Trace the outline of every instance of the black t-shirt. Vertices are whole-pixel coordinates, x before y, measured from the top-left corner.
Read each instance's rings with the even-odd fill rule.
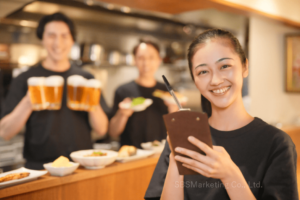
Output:
[[[71,75],[78,74],[88,79],[95,78],[89,73],[84,71],[76,66],[71,66],[66,72],[54,72],[43,68],[41,64],[38,64],[27,71],[21,74],[12,81],[9,92],[5,100],[5,106],[2,115],[3,117],[13,111],[14,109],[26,94],[28,89],[27,79],[34,76],[42,76],[47,77],[53,75],[59,75],[63,77],[65,81],[62,102],[61,110],[53,110],[33,111],[26,124],[25,141],[23,155],[27,162],[26,162],[25,167],[32,169],[43,169],[43,163],[51,162],[62,155],[69,158],[70,153],[77,150],[88,149],[92,149],[91,130],[87,112],[70,110],[67,106],[66,101],[66,80]],[[102,96],[101,101],[101,105],[103,109],[107,111],[108,109]]]
[[[229,154],[234,163],[239,167],[244,177],[256,199],[269,200],[294,200],[298,199],[297,180],[297,155],[294,144],[289,136],[282,131],[266,123],[258,118],[256,118],[247,125],[239,129],[231,131],[220,131],[210,127],[214,145],[223,146]],[[222,183],[219,179],[208,178],[201,175],[186,175],[184,178],[184,199],[193,200],[221,200],[230,199]],[[162,191],[169,163],[169,158],[170,150],[167,143],[157,165],[144,199],[159,199]],[[231,185],[233,186],[238,188],[238,185]]]
[[[166,138],[166,130],[164,124],[162,115],[167,114],[168,110],[162,99],[153,96],[152,93],[157,89],[166,91],[166,88],[164,84],[157,82],[155,86],[149,88],[138,85],[134,80],[128,83],[121,86],[117,89],[115,93],[114,104],[112,111],[112,117],[117,113],[119,103],[127,97],[133,98],[140,97],[149,98],[153,100],[153,103],[146,110],[139,112],[134,112],[131,117],[129,117],[128,121],[124,130],[120,137],[121,145],[133,145],[139,148],[141,143],[146,142],[157,140],[161,140]]]

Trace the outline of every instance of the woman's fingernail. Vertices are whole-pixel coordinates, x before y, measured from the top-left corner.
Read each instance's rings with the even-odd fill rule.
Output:
[[[194,139],[194,137],[193,136],[189,136],[188,139],[188,140],[193,141]]]
[[[175,150],[177,152],[181,151],[181,148],[180,147],[176,147]]]

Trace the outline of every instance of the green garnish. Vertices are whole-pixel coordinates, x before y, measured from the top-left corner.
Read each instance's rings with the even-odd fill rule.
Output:
[[[145,100],[145,98],[141,97],[136,97],[138,98],[134,98],[131,103],[131,106],[135,106],[138,105],[143,104]]]

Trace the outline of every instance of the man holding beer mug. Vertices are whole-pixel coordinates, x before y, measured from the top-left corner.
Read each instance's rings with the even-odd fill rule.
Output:
[[[141,148],[140,144],[144,142],[148,142],[156,140],[161,140],[166,138],[166,131],[163,120],[162,115],[179,110],[176,104],[168,104],[161,99],[153,96],[153,92],[157,89],[160,90],[167,91],[166,86],[162,83],[155,81],[155,74],[162,61],[159,52],[159,46],[155,43],[151,41],[142,41],[134,48],[133,52],[135,59],[135,63],[139,71],[139,75],[137,79],[121,86],[116,90],[115,94],[114,105],[112,111],[113,116],[110,122],[109,129],[109,134],[113,137],[120,136],[121,145],[132,145]],[[131,109],[123,108],[121,104],[132,101],[129,99],[137,97],[142,97],[152,99],[153,103],[146,110],[139,112],[135,112]]]
[[[5,101],[5,108],[2,113],[3,118],[0,123],[0,136],[7,140],[13,137],[26,125],[25,142],[23,154],[26,161],[25,167],[32,169],[43,169],[43,163],[52,162],[61,155],[69,157],[70,153],[77,150],[92,148],[92,142],[90,133],[92,129],[100,135],[104,135],[107,131],[108,123],[107,117],[103,109],[106,109],[106,103],[102,104],[104,99],[101,99],[101,106],[99,102],[91,109],[74,109],[67,106],[67,81],[68,77],[75,75],[87,80],[95,78],[89,73],[84,71],[78,67],[70,64],[68,56],[75,39],[75,28],[72,21],[64,15],[60,13],[56,13],[42,18],[37,29],[37,35],[41,40],[48,54],[45,60],[20,75],[13,80],[8,94]],[[100,95],[98,90],[99,82],[91,84],[93,86],[97,85],[97,94]]]

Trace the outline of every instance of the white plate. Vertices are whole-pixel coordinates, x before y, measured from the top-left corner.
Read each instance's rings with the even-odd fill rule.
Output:
[[[0,177],[6,176],[6,175],[14,173],[29,172],[30,174],[29,176],[21,179],[14,180],[2,182],[0,184],[0,188],[2,188],[19,184],[31,181],[36,179],[41,176],[45,175],[47,172],[48,171],[31,170],[23,167],[16,170],[14,170],[0,174]]]
[[[142,145],[143,144],[145,143],[142,143],[141,145],[142,147],[144,150],[153,150],[155,154],[161,153],[163,151],[164,147],[164,145],[154,146],[149,147],[147,146]]]
[[[135,111],[136,112],[138,112],[143,111],[153,103],[153,100],[151,99],[145,99],[144,103],[139,105],[133,106],[131,106],[131,102],[122,103],[121,106],[122,108],[127,109],[131,109]]]
[[[141,143],[141,147],[145,150],[152,150],[156,153],[155,154],[161,153],[163,151],[165,144],[165,140],[162,140],[160,145],[158,146],[152,146],[152,142]]]
[[[120,162],[124,162],[122,163],[132,161],[140,159],[145,158],[154,154],[155,152],[152,150],[147,150],[137,149],[137,151],[136,155],[124,158],[119,157],[118,156],[116,160]]]

